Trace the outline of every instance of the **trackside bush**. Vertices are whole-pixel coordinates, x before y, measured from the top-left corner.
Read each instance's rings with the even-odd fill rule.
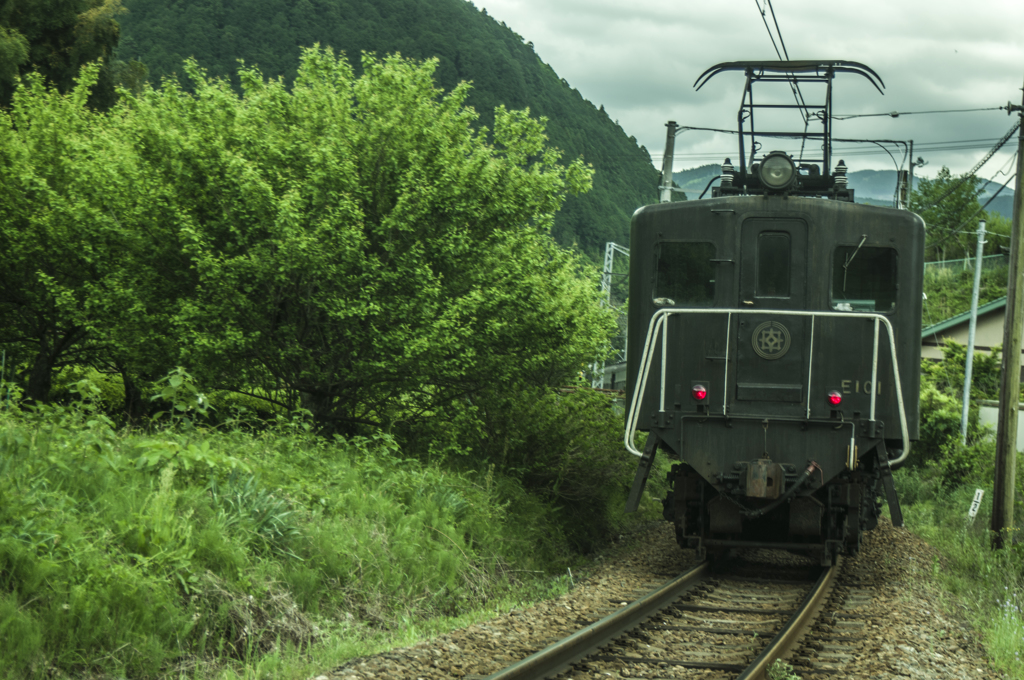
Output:
[[[587,553],[602,544],[623,520],[622,510],[637,462],[624,451],[622,443],[623,420],[609,396],[589,389],[550,389],[521,386],[518,391],[477,396],[473,400],[455,404],[439,413],[431,429],[421,428],[419,437],[411,438],[410,448],[426,456],[441,455],[460,468],[485,471],[489,468],[521,481],[522,489],[544,505],[552,508],[570,546],[577,552]]]

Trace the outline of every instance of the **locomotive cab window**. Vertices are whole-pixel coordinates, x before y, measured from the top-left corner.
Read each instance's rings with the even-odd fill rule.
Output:
[[[862,240],[860,245],[846,245],[837,247],[834,252],[831,297],[831,309],[842,311],[887,313],[895,310],[898,290],[897,268],[898,258],[896,250],[882,247],[865,247]]]
[[[770,232],[763,232],[758,235],[756,273],[756,296],[761,297],[790,297],[790,234],[786,232]]]
[[[656,247],[656,276],[653,296],[655,304],[659,306],[710,306],[714,303],[715,280],[715,269],[712,260],[715,256],[715,246],[709,242],[661,242]]]

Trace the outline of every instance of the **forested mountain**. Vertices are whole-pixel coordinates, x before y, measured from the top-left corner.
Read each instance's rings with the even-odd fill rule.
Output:
[[[212,76],[234,76],[239,58],[260,68],[265,76],[284,76],[289,82],[295,75],[301,47],[318,43],[346,53],[357,69],[361,50],[381,55],[394,52],[417,59],[438,57],[437,84],[448,91],[463,79],[474,83],[469,102],[480,115],[480,124],[492,126],[494,107],[525,108],[550,120],[546,129],[552,145],[562,150],[566,161],[581,156],[596,169],[593,190],[580,197],[569,197],[556,220],[554,235],[561,244],[577,243],[589,255],[596,255],[608,240],[627,243],[629,218],[636,207],[657,201],[658,172],[652,166],[648,154],[612,120],[556,74],[533,50],[533,45],[465,0],[267,0],[126,0],[129,13],[119,17],[122,32],[119,54],[122,59],[140,59],[149,69],[152,82],[172,74],[182,74],[182,61],[192,55]]]

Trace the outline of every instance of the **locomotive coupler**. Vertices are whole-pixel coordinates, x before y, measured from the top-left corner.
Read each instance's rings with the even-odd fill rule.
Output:
[[[776,499],[784,489],[785,483],[785,474],[781,465],[766,458],[762,458],[751,462],[747,465],[746,492],[747,497],[755,498]]]

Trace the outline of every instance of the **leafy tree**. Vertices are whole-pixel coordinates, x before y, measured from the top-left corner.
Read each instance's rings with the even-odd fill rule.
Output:
[[[84,70],[78,84],[66,97],[46,88],[40,75],[31,73],[14,99],[11,111],[0,110],[0,293],[0,342],[12,349],[28,373],[26,395],[33,400],[47,399],[53,370],[70,362],[86,360],[92,338],[85,300],[103,289],[106,276],[117,266],[123,234],[109,209],[117,200],[120,159],[126,157],[123,140],[104,132],[104,121],[90,113],[85,106],[89,91],[98,79],[99,66],[91,65]]]
[[[468,84],[444,96],[432,81],[435,64],[365,58],[357,79],[345,60],[318,49],[305,52],[298,79],[290,93],[280,80],[265,82],[256,69],[242,69],[243,96],[189,64],[195,95],[173,83],[127,96],[106,114],[90,112],[85,101],[101,67],[92,65],[68,96],[46,88],[37,74],[18,90],[0,128],[4,199],[0,224],[0,311],[5,319],[0,342],[21,352],[30,398],[46,399],[54,369],[73,361],[122,374],[129,415],[139,411],[140,386],[183,360],[209,389],[259,390],[291,408],[301,403],[332,428],[418,420],[453,400],[518,385],[562,384],[605,345],[612,321],[598,306],[595,273],[550,239],[551,220],[567,193],[587,190],[592,172],[579,160],[562,165],[557,151],[545,145],[544,121],[499,107],[493,132],[472,127],[477,115],[465,106]]]
[[[265,82],[255,68],[240,71],[245,94],[240,99],[225,82],[208,79],[193,62],[186,66],[197,94],[189,96],[173,83],[130,100],[137,124],[137,149],[158,183],[174,188],[179,235],[198,275],[196,295],[177,316],[180,335],[187,336],[188,358],[220,387],[255,386],[277,395],[294,395],[323,422],[340,428],[421,418],[451,400],[521,379],[537,384],[559,383],[599,351],[607,336],[609,316],[596,307],[596,282],[578,275],[580,264],[550,240],[551,218],[566,194],[587,189],[591,172],[579,161],[562,166],[557,152],[544,146],[543,122],[499,107],[493,133],[473,130],[474,112],[463,105],[470,87],[462,85],[444,97],[432,82],[435,60],[419,66],[393,56],[381,62],[366,56],[360,78],[327,51],[307,50],[291,93],[280,80]]]
[[[15,78],[35,69],[62,92],[67,92],[73,87],[81,66],[89,62],[98,61],[102,64],[91,92],[90,105],[106,109],[114,102],[117,77],[110,71],[112,55],[118,43],[120,30],[116,17],[126,11],[119,0],[38,0],[34,2],[18,2],[7,0],[0,4],[0,105],[9,105]]]
[[[924,218],[927,232],[926,259],[939,260],[973,257],[975,253],[975,240],[973,236],[978,220],[987,218],[978,199],[982,191],[981,186],[984,181],[972,175],[954,177],[944,165],[934,179],[921,179],[910,197],[910,209]],[[991,249],[998,247],[993,242]]]

